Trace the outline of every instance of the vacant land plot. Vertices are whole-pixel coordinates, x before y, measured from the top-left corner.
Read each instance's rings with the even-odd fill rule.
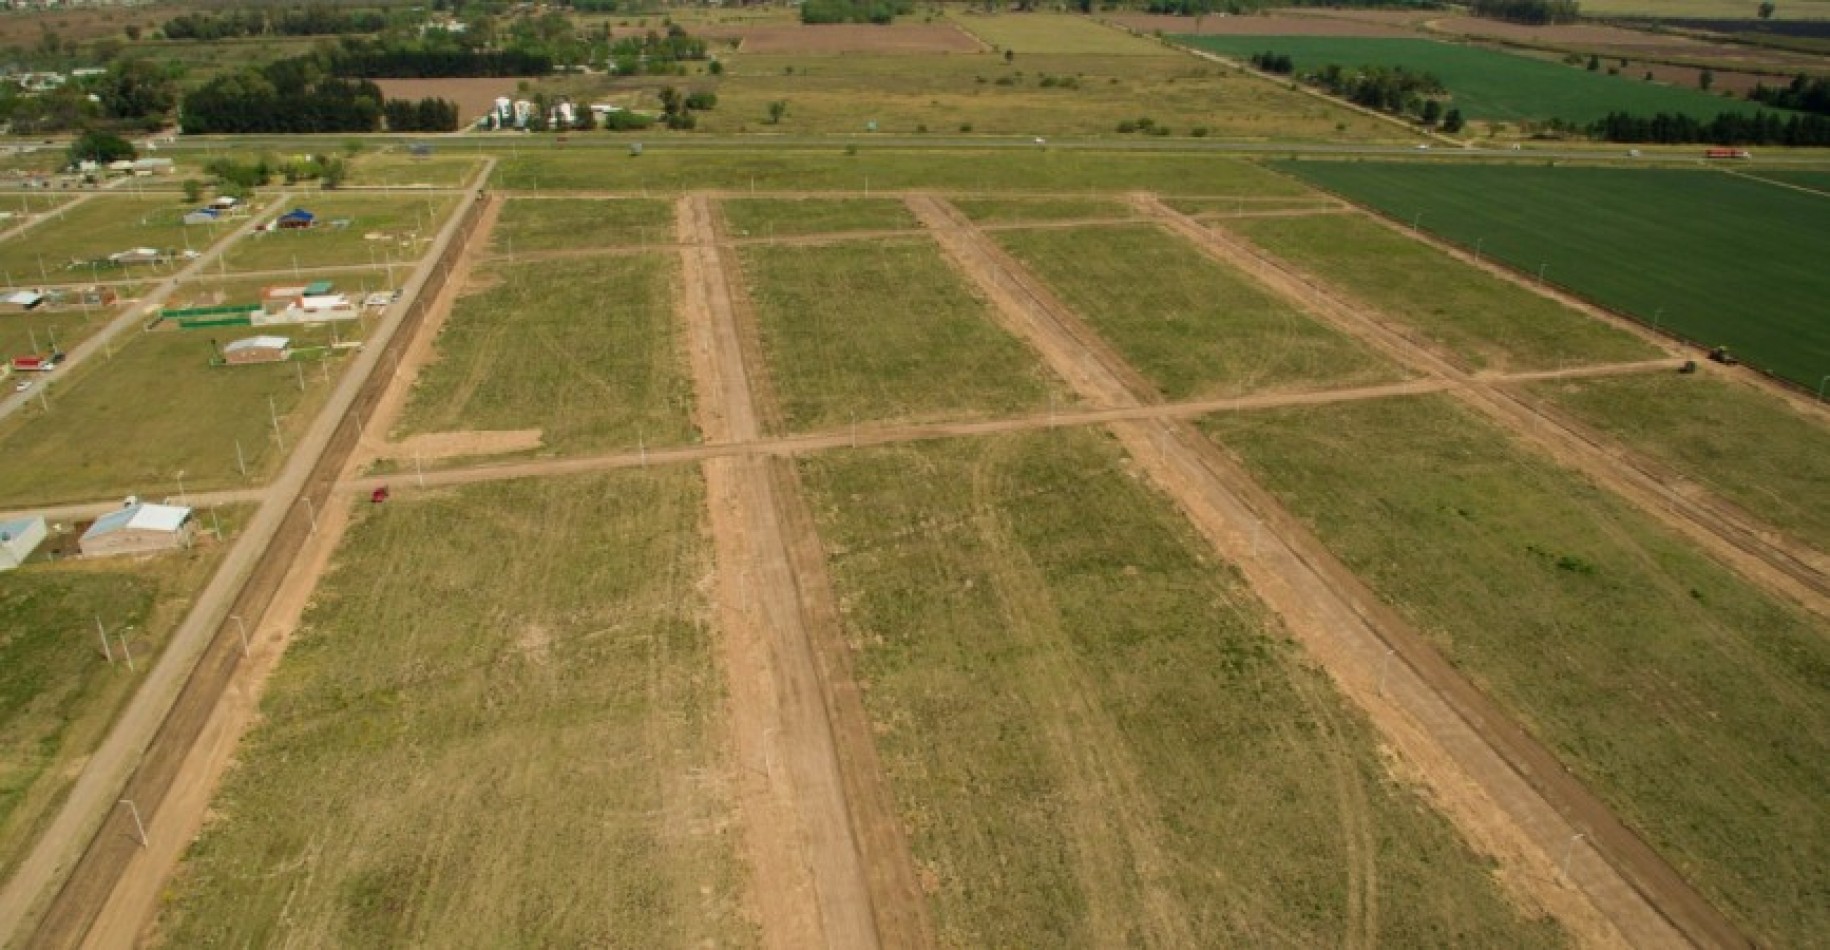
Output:
[[[792,430],[831,428],[862,420],[913,420],[978,417],[1040,407],[1060,388],[1030,353],[994,323],[986,302],[973,295],[949,267],[934,244],[924,239],[845,243],[814,247],[764,246],[744,248],[740,256],[756,307],[760,335],[785,424]]]
[[[1008,224],[1096,219],[1113,219],[1131,217],[1135,212],[1129,204],[1115,198],[992,198],[955,200],[954,205],[977,224]]]
[[[243,238],[227,251],[225,265],[228,270],[276,270],[294,267],[375,265],[389,261],[415,262],[423,255],[457,199],[449,195],[402,196],[349,193],[307,196],[296,201],[296,206],[317,216],[315,226],[308,229],[262,231]]]
[[[185,226],[181,218],[193,208],[176,195],[134,196],[109,194],[91,199],[0,243],[0,270],[8,275],[7,284],[46,282],[59,283],[90,282],[96,275],[108,280],[122,275],[106,261],[110,254],[146,247],[178,255],[188,248],[201,251],[232,231],[240,222]],[[136,275],[166,269],[169,265],[132,264],[126,269]],[[99,269],[89,266],[100,260]]]
[[[477,154],[437,154],[425,156],[415,156],[400,150],[388,149],[359,157],[351,166],[350,185],[459,187],[465,184],[481,163]],[[440,83],[463,83],[468,80],[435,80]]]
[[[0,424],[0,504],[14,505],[95,500],[135,493],[158,497],[177,493],[178,472],[189,490],[243,487],[271,475],[283,454],[275,444],[274,417],[289,448],[338,377],[342,359],[322,363],[283,363],[212,367],[213,345],[256,334],[246,328],[152,332],[131,338],[109,358],[100,354],[68,377],[56,372],[34,386],[48,386],[49,413],[34,405]],[[281,331],[297,347],[326,345],[332,336],[328,328],[287,327]],[[347,341],[360,331],[348,323],[338,330]],[[238,449],[249,475],[241,476]]]
[[[0,195],[0,213],[12,217],[0,217],[0,230],[15,227],[41,215],[52,212],[74,200],[67,196],[48,194],[35,194],[30,191]]]
[[[1415,31],[1395,22],[1391,23],[1320,16],[1271,14],[1247,16],[1182,16],[1143,14],[1120,14],[1109,18],[1120,26],[1146,33],[1208,35],[1372,37],[1415,37]]]
[[[54,811],[80,769],[158,655],[189,604],[189,596],[204,583],[224,548],[205,536],[193,549],[152,558],[120,558],[35,564],[7,574],[0,586],[0,878],[9,873]],[[241,512],[226,511],[217,516],[226,536],[232,536]],[[96,623],[99,617],[109,634],[112,663],[104,656]],[[127,671],[119,637],[124,636],[139,673]]]
[[[212,808],[213,817],[181,868],[159,930],[162,945],[505,945],[679,947],[749,945],[756,938],[741,909],[745,875],[738,861],[717,675],[702,585],[711,563],[703,532],[703,489],[692,468],[482,485],[372,510],[354,527],[263,697],[263,722],[246,740]]]
[[[1529,273],[1542,271],[1548,280],[1607,306],[1707,345],[1730,344],[1743,359],[1810,387],[1830,368],[1830,321],[1822,319],[1822,302],[1830,293],[1830,270],[1818,265],[1830,258],[1830,202],[1756,181],[1706,171],[1300,162],[1282,167],[1403,221],[1421,217],[1421,227]],[[1758,242],[1723,239],[1725,235],[1760,235]]]
[[[113,308],[96,307],[86,310],[38,311],[14,314],[0,314],[0,359],[23,354],[46,354],[54,350],[67,351],[104,326],[117,315]],[[21,374],[20,379],[36,379],[37,374]]]
[[[1259,605],[1164,499],[1145,488],[1110,440],[1087,429],[831,454],[801,463],[832,558],[832,572],[885,771],[905,821],[942,946],[1339,945],[1353,936],[1391,946],[1556,944],[1560,935],[1551,924],[1521,920],[1498,893],[1487,867],[1413,791],[1391,778],[1368,728],[1296,652]]]
[[[1088,18],[1061,14],[1035,13],[986,15],[962,10],[953,14],[952,20],[984,41],[988,45],[1011,51],[1022,57],[1045,54],[1078,56],[1109,55],[1174,58],[1174,53],[1160,45],[1137,38]]]
[[[1046,282],[1137,369],[1172,400],[1371,382],[1397,378],[1397,371],[1346,338],[1273,297],[1239,273],[1205,256],[1189,244],[1151,225],[1114,228],[999,232],[997,240]]]
[[[1087,192],[1159,187],[1170,180],[1183,195],[1304,194],[1304,186],[1248,162],[1184,153],[1111,152],[1020,149],[1003,152],[863,148],[852,156],[839,149],[749,151],[652,147],[645,156],[607,160],[605,155],[574,152],[525,153],[501,160],[494,182],[498,187],[671,192],[698,189],[754,189],[760,191],[855,191],[926,188],[979,192]]]
[[[460,123],[468,123],[483,117],[491,111],[497,97],[526,97],[520,88],[523,82],[534,83],[540,82],[539,77],[505,77],[479,78],[398,79],[381,79],[376,81],[386,97],[417,100],[429,97],[445,98],[458,104]]]
[[[710,26],[693,32],[710,38],[740,41],[739,51],[745,54],[934,54],[978,52],[983,48],[973,37],[950,24],[901,22],[888,26],[869,24],[826,24],[809,26],[796,23],[757,24],[734,27]]]
[[[491,248],[499,254],[559,249],[639,245],[672,242],[673,213],[670,204],[665,201],[638,199],[509,199],[504,205],[491,236]]]
[[[826,198],[764,199],[733,198],[720,202],[729,233],[735,236],[783,236],[861,231],[916,230],[920,225],[903,202],[896,198]]]
[[[1658,350],[1633,336],[1470,265],[1357,214],[1284,218],[1240,219],[1224,223],[1226,228],[1239,232],[1267,250],[1350,292],[1474,368],[1507,371],[1555,368],[1577,363],[1623,361],[1656,357]]]
[[[1830,862],[1830,815],[1822,807],[1822,791],[1830,781],[1830,707],[1823,690],[1830,657],[1830,629],[1807,615],[1771,600],[1623,502],[1543,458],[1527,453],[1444,396],[1213,417],[1204,424],[1390,604],[1407,616],[1452,662],[1502,702],[1759,944],[1806,945],[1830,928],[1830,907],[1810,896],[1823,891]]]
[[[1368,65],[1401,66],[1437,75],[1452,95],[1452,104],[1473,119],[1511,122],[1556,119],[1587,124],[1618,110],[1648,116],[1661,112],[1691,115],[1707,120],[1723,112],[1752,113],[1756,108],[1745,100],[1723,98],[1694,90],[1675,88],[1477,47],[1422,39],[1296,37],[1242,37],[1184,36],[1176,39],[1198,48],[1239,59],[1267,50],[1291,55],[1299,73],[1334,64],[1350,69]]]
[[[478,286],[460,299],[436,343],[434,361],[422,370],[400,426],[407,433],[477,430],[541,429],[544,445],[562,453],[690,441],[695,436],[690,419],[692,399],[680,329],[673,322],[672,286],[676,278],[673,259],[657,253],[595,259],[524,262],[487,267],[472,276]]]
[[[1342,203],[1331,196],[1314,194],[1309,196],[1279,197],[1264,199],[1243,196],[1231,197],[1169,197],[1163,199],[1164,203],[1182,213],[1196,216],[1210,214],[1245,214],[1255,212],[1298,211],[1343,207]]]
[[[1546,382],[1532,387],[1533,392],[1552,401],[1585,422],[1730,499],[1770,525],[1817,549],[1830,551],[1830,464],[1830,428],[1801,414],[1780,399],[1754,389],[1698,376],[1661,375]]]

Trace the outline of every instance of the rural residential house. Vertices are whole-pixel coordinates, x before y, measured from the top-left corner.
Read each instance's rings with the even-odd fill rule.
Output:
[[[262,335],[234,341],[223,347],[222,354],[225,361],[230,364],[248,364],[284,361],[290,357],[289,338],[270,335]]]
[[[45,520],[41,517],[34,516],[0,522],[0,571],[11,570],[21,565],[45,538],[47,533]]]
[[[103,556],[148,553],[188,547],[194,532],[192,509],[187,507],[133,502],[124,507],[98,518],[79,539],[79,547],[83,556]]]

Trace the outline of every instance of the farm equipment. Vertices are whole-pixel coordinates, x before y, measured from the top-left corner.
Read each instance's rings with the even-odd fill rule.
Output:
[[[1739,365],[1739,360],[1732,354],[1727,346],[1716,346],[1709,351],[1708,356],[1710,360],[1726,366]]]

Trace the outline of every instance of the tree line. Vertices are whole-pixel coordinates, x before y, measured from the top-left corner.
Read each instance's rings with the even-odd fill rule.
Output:
[[[455,131],[460,120],[457,104],[441,99],[387,100],[373,81],[334,75],[314,56],[282,60],[257,68],[246,68],[215,78],[185,97],[180,128],[188,134],[368,132],[381,130],[384,118],[395,131]]]
[[[1579,19],[1579,6],[1577,0],[1472,0],[1469,11],[1477,16],[1533,25],[1573,23]]]
[[[663,35],[650,30],[641,36],[628,36],[612,41],[608,48],[608,64],[618,75],[653,74],[667,74],[675,71],[675,66],[681,62],[705,60],[708,56],[705,39],[691,36],[677,24],[670,24]]]
[[[181,15],[166,21],[160,29],[168,39],[205,41],[237,37],[271,35],[308,36],[379,32],[387,26],[388,18],[382,11],[371,9],[345,9],[314,5],[287,9],[249,7],[218,12],[196,12]]]
[[[1750,100],[1776,107],[1821,115],[1830,115],[1830,78],[1812,78],[1800,73],[1787,87],[1768,87],[1761,83],[1747,95]]]
[[[868,23],[883,25],[890,24],[895,16],[909,14],[913,8],[912,0],[804,0],[801,6],[801,21],[806,24]]]
[[[548,53],[515,47],[496,49],[473,49],[448,42],[417,40],[374,40],[346,37],[336,48],[318,54],[330,74],[348,78],[452,78],[545,76],[553,71],[555,61]]]
[[[457,130],[461,122],[459,108],[455,102],[435,97],[427,97],[416,101],[405,99],[388,99],[383,104],[383,115],[388,130],[395,132],[448,132]]]
[[[1773,145],[1784,146],[1830,146],[1830,117],[1814,114],[1793,114],[1786,117],[1762,110],[1750,116],[1736,113],[1722,113],[1711,120],[1703,121],[1689,115],[1662,113],[1648,117],[1615,112],[1596,122],[1588,130],[1591,135],[1609,142],[1640,144],[1708,144],[1724,146]]]

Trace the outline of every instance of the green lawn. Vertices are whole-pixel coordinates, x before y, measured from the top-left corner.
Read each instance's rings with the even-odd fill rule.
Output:
[[[119,315],[116,307],[95,307],[86,311],[82,309],[39,310],[30,312],[0,314],[0,358],[34,353],[47,354],[54,348],[68,351]],[[24,374],[8,380],[9,384],[19,379],[38,379],[37,374]]]
[[[1681,474],[1714,490],[1772,526],[1821,551],[1830,552],[1830,493],[1823,490],[1830,482],[1830,430],[1775,397],[1746,386],[1725,383],[1702,376],[1662,375],[1543,382],[1530,387],[1533,394],[1550,400],[1583,421]]]
[[[611,946],[675,948],[754,945],[757,936],[742,907],[744,875],[723,723],[724,704],[703,580],[711,568],[701,484],[694,468],[490,483],[362,510],[264,694],[259,723],[241,745],[201,837],[192,845],[162,905],[157,934],[163,946]]]
[[[924,880],[939,946],[1334,946],[1360,939],[1389,947],[1558,945],[1555,924],[1522,920],[1495,886],[1488,860],[1474,854],[1417,792],[1393,778],[1373,733],[1172,506],[1143,483],[1111,439],[1093,430],[1077,429],[824,454],[799,463],[817,516],[881,760]]]
[[[348,193],[296,195],[292,206],[313,213],[317,219],[315,228],[261,232],[242,238],[225,254],[227,270],[281,270],[293,267],[376,265],[394,261],[415,263],[424,255],[457,199],[449,195],[404,196]],[[347,221],[347,226],[337,227],[335,221]]]
[[[1746,361],[1812,388],[1830,368],[1830,321],[1823,318],[1823,302],[1830,289],[1830,202],[1756,181],[1706,171],[1549,167],[1300,162],[1279,167],[1408,222],[1421,213],[1423,229],[1534,274],[1543,266],[1547,280],[1705,345],[1728,344]]]
[[[674,242],[672,205],[664,201],[636,199],[584,199],[570,198],[510,199],[504,204],[490,240],[492,250],[499,254],[559,249],[658,244]]]
[[[992,225],[1081,220],[1086,219],[1112,219],[1133,217],[1136,213],[1130,205],[1116,198],[961,198],[952,203],[974,223]]]
[[[476,275],[480,287],[462,297],[436,342],[436,358],[422,370],[400,426],[404,434],[461,430],[541,429],[544,447],[564,453],[685,442],[695,438],[691,417],[692,395],[682,335],[673,318],[674,259],[658,253],[589,259],[502,263],[481,268]]]
[[[921,226],[904,203],[898,198],[798,198],[794,199],[732,198],[719,203],[730,233],[735,236],[763,237],[865,231],[916,230]]]
[[[1754,113],[1754,103],[1592,71],[1582,68],[1469,45],[1405,38],[1290,36],[1176,36],[1176,42],[1241,60],[1264,50],[1291,55],[1298,74],[1333,64],[1352,69],[1368,65],[1401,66],[1436,75],[1452,94],[1452,104],[1471,119],[1511,122],[1557,119],[1585,124],[1619,111],[1650,117],[1659,112],[1686,114],[1709,120],[1722,112]]]
[[[1555,368],[1582,363],[1624,361],[1657,357],[1658,350],[1626,333],[1505,280],[1458,261],[1436,249],[1356,214],[1280,218],[1234,219],[1223,223],[1268,251],[1344,289],[1473,367],[1503,371]]]
[[[1506,706],[1571,769],[1762,946],[1808,946],[1830,929],[1830,905],[1820,900],[1830,867],[1830,813],[1822,805],[1830,779],[1830,629],[1822,620],[1769,598],[1627,503],[1526,449],[1442,396],[1211,417],[1202,423],[1384,599],[1414,623],[1454,665]]]
[[[87,283],[97,276],[104,280],[163,273],[175,265],[138,264],[116,269],[105,262],[109,255],[145,246],[179,255],[188,248],[201,252],[244,222],[237,218],[218,224],[185,226],[181,218],[193,208],[178,195],[136,196],[112,193],[99,195],[82,204],[64,210],[0,244],[0,273],[9,285],[49,283]],[[95,270],[89,266],[95,261],[104,262]]]
[[[1763,168],[1749,171],[1748,174],[1772,181],[1822,192],[1826,197],[1830,197],[1830,171],[1810,171],[1776,170]]]
[[[1264,290],[1243,275],[1211,259],[1186,242],[1154,226],[997,232],[996,240],[1039,277],[1169,399],[1176,400],[1393,380],[1399,372],[1348,338],[1320,324]]]
[[[397,149],[391,149],[360,155],[352,165],[348,183],[356,185],[458,187],[468,182],[480,163],[480,157],[475,154],[456,154],[454,148],[446,153],[416,158]]]
[[[994,416],[1046,406],[1052,392],[1064,404],[1069,397],[1032,354],[997,325],[987,303],[969,289],[930,240],[900,239],[812,246],[758,246],[742,248],[739,256],[755,304],[760,336],[785,425],[793,431],[838,427],[860,420],[906,421]]]

